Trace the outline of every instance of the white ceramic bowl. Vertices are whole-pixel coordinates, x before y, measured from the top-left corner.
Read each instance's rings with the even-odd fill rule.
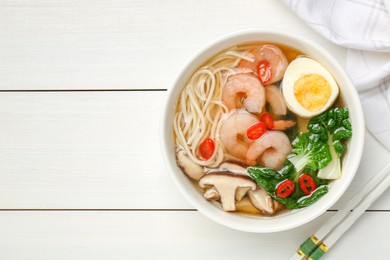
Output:
[[[361,158],[364,142],[364,122],[362,110],[359,98],[355,88],[344,70],[339,64],[327,51],[311,41],[301,36],[294,35],[279,31],[262,29],[239,32],[226,36],[208,45],[195,54],[179,73],[172,86],[168,90],[161,122],[161,146],[164,160],[168,170],[180,191],[195,208],[214,221],[231,228],[244,231],[262,233],[275,232],[290,229],[304,224],[319,216],[332,206],[343,194],[351,182],[357,170]],[[272,217],[260,217],[246,216],[225,212],[211,203],[205,200],[188,178],[176,164],[172,128],[174,109],[179,93],[193,73],[197,69],[211,57],[228,48],[236,45],[258,41],[279,43],[293,47],[314,58],[327,68],[338,82],[340,89],[350,113],[350,118],[353,130],[353,135],[349,142],[349,147],[342,163],[342,177],[332,183],[328,193],[321,199],[309,207],[297,210],[292,210],[287,213]]]

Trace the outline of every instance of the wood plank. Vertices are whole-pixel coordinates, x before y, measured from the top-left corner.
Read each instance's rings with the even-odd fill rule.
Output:
[[[62,209],[66,208],[83,209],[115,208],[132,209],[183,209],[192,207],[179,193],[165,168],[161,157],[158,137],[160,113],[165,92],[156,92],[41,92],[19,93],[0,93],[0,209],[11,209],[35,208],[40,209]],[[390,153],[386,150],[371,136],[367,135],[364,155],[358,172],[347,194],[335,208],[342,207],[348,196],[359,190],[390,158]],[[370,209],[390,210],[390,190]]]
[[[0,6],[0,89],[6,90],[25,89],[163,89],[170,87],[174,77],[189,58],[203,46],[221,36],[233,32],[254,27],[275,28],[306,36],[321,44],[335,55],[343,63],[346,54],[345,50],[330,43],[309,28],[279,1],[264,1],[254,0],[236,1],[232,0],[222,1],[181,1],[169,0],[160,2],[151,0],[116,1],[102,0],[75,1],[19,0],[2,0]]]
[[[287,259],[306,238],[334,213],[329,212],[304,226],[288,231],[271,234],[256,234],[237,231],[224,227],[209,220],[197,212],[43,212],[0,212],[0,259],[94,259],[227,259]],[[390,225],[390,213],[365,213],[358,221],[323,259],[380,259],[387,254],[388,232]]]
[[[168,175],[164,172],[163,163],[160,155],[158,133],[160,110],[165,92],[87,92],[79,93],[50,92],[46,93],[0,93],[0,100],[0,174],[1,208],[157,208],[161,207],[161,194],[165,194],[167,201],[176,201],[184,207],[189,207],[177,192]]]

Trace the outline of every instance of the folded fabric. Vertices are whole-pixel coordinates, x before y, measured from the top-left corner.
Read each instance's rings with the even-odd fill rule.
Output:
[[[366,122],[366,126],[371,133],[390,151],[390,0],[281,0],[305,22],[323,36],[336,44],[348,48],[346,63],[346,69],[350,77],[354,83],[360,94]]]

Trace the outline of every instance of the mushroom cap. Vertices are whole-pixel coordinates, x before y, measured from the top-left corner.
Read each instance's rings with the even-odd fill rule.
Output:
[[[228,172],[212,172],[202,177],[199,181],[199,187],[203,188],[211,186],[214,186],[220,195],[221,197],[222,207],[224,211],[235,211],[235,200],[236,192],[237,188],[242,187],[248,187],[253,190],[257,189],[254,181],[250,177],[239,174],[235,174]]]
[[[248,192],[249,198],[253,206],[265,214],[266,214],[270,215],[275,213],[276,212],[273,198],[263,189],[263,188],[259,187],[254,191],[252,191],[252,190]]]
[[[205,173],[204,168],[193,161],[186,155],[184,150],[179,150],[176,155],[177,155],[177,161],[178,165],[188,177],[195,180],[199,180],[201,177],[205,175]]]
[[[253,185],[255,185],[253,189],[254,190],[256,189],[256,185],[252,178],[249,178],[251,177],[240,174],[236,174],[226,171],[220,171],[216,172],[211,172],[202,177],[199,181],[200,188],[204,188],[208,186],[215,186],[215,183],[225,183],[229,186],[232,184],[237,187],[253,187]]]
[[[248,176],[247,170],[246,168],[234,163],[228,162],[224,162],[218,167],[223,171],[227,171],[232,173],[244,175]]]

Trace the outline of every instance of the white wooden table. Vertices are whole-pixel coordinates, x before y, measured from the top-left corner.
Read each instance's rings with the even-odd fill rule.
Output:
[[[160,154],[158,135],[161,106],[175,75],[193,53],[210,41],[227,33],[255,27],[279,28],[308,37],[326,47],[343,65],[347,51],[326,41],[300,21],[279,1],[254,0],[236,1],[156,1],[146,0],[90,1],[0,0],[0,259],[245,259],[287,259],[299,244],[339,208],[345,205],[347,198],[360,189],[390,158],[390,154],[368,133],[365,142],[365,150],[359,170],[350,188],[345,195],[332,209],[311,223],[293,230],[272,234],[254,234],[235,231],[214,223],[196,211],[179,193],[164,167]],[[386,192],[362,217],[328,254],[326,259],[385,259],[388,254],[388,234],[390,230],[390,191]]]

